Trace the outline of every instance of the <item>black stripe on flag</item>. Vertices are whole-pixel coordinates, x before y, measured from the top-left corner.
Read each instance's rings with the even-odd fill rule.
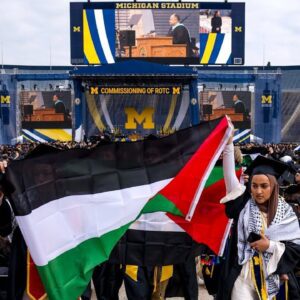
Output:
[[[181,130],[169,136],[157,139],[151,139],[135,142],[123,142],[103,144],[90,150],[84,149],[75,149],[64,151],[47,151],[44,145],[42,151],[38,149],[26,158],[19,161],[13,161],[8,168],[7,176],[15,191],[11,195],[14,205],[16,215],[28,215],[33,210],[49,202],[66,196],[94,194],[149,184],[166,179],[173,178],[187,162],[220,121],[219,119],[209,122],[204,122],[196,126]]]
[[[128,265],[149,266],[161,266],[185,263],[189,257],[199,255],[205,246],[194,242],[190,236],[186,232],[156,231],[137,230],[129,229],[115,247],[110,256],[110,262],[112,263]]]

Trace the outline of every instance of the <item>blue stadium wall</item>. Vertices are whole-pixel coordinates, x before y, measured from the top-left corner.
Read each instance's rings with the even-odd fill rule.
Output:
[[[251,90],[253,94],[252,127],[252,133],[261,138],[266,142],[278,142],[283,141],[300,142],[300,138],[297,128],[299,122],[300,100],[300,67],[290,67],[252,68],[254,67],[199,68],[198,84],[198,88],[224,89],[234,91],[239,91]],[[72,138],[82,139],[86,121],[84,118],[82,101],[84,100],[82,86],[76,81],[71,80],[69,76],[70,67],[44,67],[4,66],[0,73],[0,94],[1,98],[0,121],[0,144],[10,144],[15,142],[17,137],[23,134],[20,122],[20,112],[18,94],[22,88],[29,90],[33,90],[35,84],[38,89],[47,89],[50,84],[54,87],[63,85],[66,88],[71,88],[74,102],[73,109],[73,117]]]

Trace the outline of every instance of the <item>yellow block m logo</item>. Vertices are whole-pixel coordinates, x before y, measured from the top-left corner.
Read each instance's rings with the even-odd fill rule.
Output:
[[[73,26],[73,32],[80,32],[81,31],[81,27],[79,26]]]
[[[93,95],[98,95],[99,91],[99,88],[97,87],[90,87],[90,94]]]
[[[173,95],[179,95],[180,93],[180,87],[173,87],[173,91],[172,89]]]
[[[242,32],[242,26],[235,26],[235,32]]]
[[[127,117],[127,121],[125,124],[125,129],[135,129],[137,128],[137,124],[141,125],[143,122],[143,128],[146,129],[154,129],[155,125],[153,121],[154,108],[149,107],[144,109],[140,115],[136,110],[136,109],[131,107],[127,107],[126,109],[125,107],[125,113]]]
[[[1,95],[1,104],[10,104],[10,96],[5,96]]]
[[[262,94],[261,103],[264,104],[272,104],[272,96],[270,95],[267,96],[263,95]]]

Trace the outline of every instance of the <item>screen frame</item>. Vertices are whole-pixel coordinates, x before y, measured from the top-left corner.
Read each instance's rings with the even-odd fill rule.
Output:
[[[122,62],[134,59],[134,60],[173,65],[189,65],[196,66],[219,65],[244,65],[245,61],[245,2],[228,2],[224,3],[206,2],[173,2],[163,1],[158,3],[198,3],[200,7],[196,10],[204,9],[219,10],[231,10],[232,14],[232,44],[231,48],[232,54],[231,53],[232,59],[231,63],[217,64],[200,64],[200,57],[145,57],[117,57],[114,55],[115,62]],[[84,62],[83,43],[83,32],[74,32],[74,27],[79,27],[83,28],[82,15],[84,9],[117,9],[116,6],[119,3],[153,3],[151,2],[127,2],[120,1],[116,2],[70,2],[70,13],[71,61],[71,65],[94,65],[92,64],[88,64]],[[239,58],[241,59],[240,63],[234,64],[234,58]],[[236,32],[235,29],[237,27],[241,28],[242,32]],[[177,8],[182,10],[184,8]]]

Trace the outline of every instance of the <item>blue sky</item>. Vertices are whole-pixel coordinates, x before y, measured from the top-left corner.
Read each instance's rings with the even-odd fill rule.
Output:
[[[3,53],[3,64],[37,65],[50,65],[50,48],[52,65],[70,65],[69,10],[69,0],[0,0],[0,63],[2,63],[1,53]],[[300,65],[300,36],[300,9],[299,0],[246,0],[246,32],[245,59],[246,65],[262,65],[270,61],[272,65]],[[229,2],[242,2],[233,0]],[[74,0],[72,2],[82,2]]]

